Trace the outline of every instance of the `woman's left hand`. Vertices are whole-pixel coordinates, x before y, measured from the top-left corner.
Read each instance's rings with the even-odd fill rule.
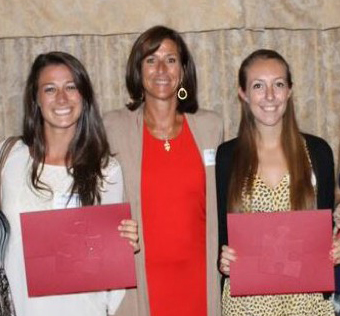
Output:
[[[120,236],[127,238],[134,249],[134,253],[138,252],[140,249],[138,233],[138,226],[137,221],[129,219],[125,219],[127,220],[122,220],[120,226],[119,224],[118,229],[120,232]]]

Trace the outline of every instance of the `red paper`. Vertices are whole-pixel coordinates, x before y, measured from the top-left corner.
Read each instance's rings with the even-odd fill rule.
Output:
[[[230,287],[232,296],[272,294],[304,293],[311,292],[325,292],[334,290],[334,267],[329,255],[332,245],[332,217],[331,210],[318,210],[316,211],[296,211],[269,213],[228,214],[228,236],[229,246],[236,251],[237,260],[230,265]]]
[[[116,204],[60,210],[20,213],[28,292],[29,296],[38,296],[73,293],[135,287],[136,284],[133,249],[126,238],[122,238],[117,228],[122,219],[130,219],[130,208],[128,204]]]

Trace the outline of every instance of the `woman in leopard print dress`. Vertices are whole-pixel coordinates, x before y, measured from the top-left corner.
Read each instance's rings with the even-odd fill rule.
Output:
[[[258,50],[249,55],[243,62],[239,71],[239,95],[242,105],[242,115],[237,138],[221,145],[218,150],[216,160],[216,171],[219,217],[219,232],[221,252],[220,271],[224,275],[222,304],[223,314],[228,316],[265,315],[275,316],[334,315],[334,309],[331,302],[320,293],[279,295],[265,295],[234,297],[230,296],[229,269],[230,261],[237,261],[237,250],[227,246],[226,212],[279,212],[294,209],[332,208],[334,201],[334,167],[332,151],[328,144],[320,138],[300,133],[295,117],[292,99],[292,81],[289,66],[281,55],[271,50]]]

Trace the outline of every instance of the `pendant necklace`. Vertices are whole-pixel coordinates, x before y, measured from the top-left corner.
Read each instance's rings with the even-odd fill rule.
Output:
[[[164,139],[165,141],[163,145],[165,150],[168,152],[170,151],[171,147],[168,137],[165,137]]]
[[[166,135],[162,135],[161,138],[164,142],[163,144],[165,151],[169,152],[171,150],[171,146],[169,136],[171,135],[173,128],[171,127]]]
[[[147,125],[149,125],[150,130],[152,134],[154,134],[157,138],[157,134],[162,141],[164,141],[163,146],[165,151],[168,152],[171,150],[170,135],[172,134],[173,130],[173,126],[171,126],[168,130],[166,134],[164,134],[164,131],[159,130],[161,129],[151,128],[152,124],[148,123],[150,122],[146,116],[146,118],[145,120]]]

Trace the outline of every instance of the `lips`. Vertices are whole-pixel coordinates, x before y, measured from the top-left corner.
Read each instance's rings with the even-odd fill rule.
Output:
[[[164,79],[158,79],[154,80],[155,84],[160,85],[168,85],[170,82],[170,80]]]
[[[272,107],[263,107],[262,109],[266,112],[272,112],[276,110],[278,108],[274,106],[270,106]]]
[[[68,107],[67,108],[57,109],[56,109],[53,111],[56,115],[61,116],[67,115],[71,113],[72,109]]]
[[[276,111],[279,107],[279,105],[269,105],[265,106],[261,105],[260,108],[265,112],[272,112]]]

